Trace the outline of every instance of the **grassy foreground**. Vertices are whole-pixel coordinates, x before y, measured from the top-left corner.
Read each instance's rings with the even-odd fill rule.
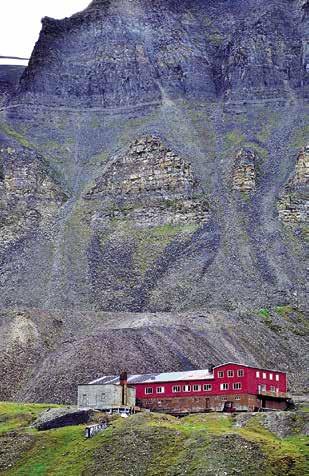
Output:
[[[8,476],[36,476],[51,475],[55,476],[100,475],[148,475],[215,475],[219,474],[252,476],[273,475],[302,476],[309,473],[308,438],[297,433],[282,439],[278,438],[256,422],[251,421],[243,428],[235,428],[232,416],[213,414],[196,415],[178,419],[170,416],[155,414],[139,414],[127,419],[115,419],[107,430],[87,441],[83,435],[84,425],[68,427],[42,432],[28,428],[36,415],[52,405],[38,405],[7,403],[0,403],[0,474]]]

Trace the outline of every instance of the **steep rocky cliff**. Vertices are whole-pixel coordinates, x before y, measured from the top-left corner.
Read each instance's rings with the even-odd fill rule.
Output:
[[[11,375],[12,388],[4,390],[6,396],[22,398],[18,382],[24,382],[27,398],[73,399],[73,387],[64,379],[56,398],[46,383],[51,361],[59,364],[53,370],[53,378],[68,374],[74,382],[104,371],[114,371],[126,361],[129,371],[168,370],[207,365],[209,360],[237,359],[271,367],[284,367],[291,372],[291,386],[304,389],[306,378],[308,330],[306,318],[307,290],[308,153],[309,3],[304,0],[94,0],[86,10],[63,20],[43,19],[42,32],[18,85],[2,96],[0,111],[0,306],[3,311],[2,330],[6,329],[8,316],[12,316],[19,335],[2,343],[6,357],[2,364],[3,375]],[[195,328],[194,321],[184,322],[188,313],[197,318],[206,311],[208,318]],[[63,352],[69,340],[85,359],[78,359],[75,352]],[[119,330],[121,315],[114,312],[135,313]],[[162,317],[157,336],[151,328],[158,312]],[[108,312],[113,325],[106,329],[102,312]],[[95,365],[84,349],[97,349]],[[179,341],[174,358],[170,352],[171,340]],[[260,346],[254,346],[257,327],[263,339]],[[216,330],[216,340],[199,338]],[[162,334],[165,340],[164,360],[160,359]],[[200,346],[213,346],[211,353],[200,353]],[[17,378],[21,362],[26,362],[23,376]],[[44,364],[38,372],[40,355],[44,355]],[[251,317],[244,328],[243,316]],[[74,367],[74,377],[67,371]]]

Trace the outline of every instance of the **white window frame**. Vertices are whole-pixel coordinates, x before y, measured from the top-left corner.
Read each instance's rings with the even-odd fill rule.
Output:
[[[146,387],[145,389],[145,393],[146,395],[150,395],[153,394],[153,388],[151,387]]]
[[[194,392],[198,392],[201,391],[201,385],[195,384],[193,386],[193,390]]]
[[[227,373],[227,377],[231,378],[234,377],[234,371],[232,370],[228,370]]]
[[[229,390],[229,384],[227,383],[223,383],[221,384],[220,385],[220,390],[222,391]]]
[[[185,384],[187,385],[183,385],[182,390],[182,391],[187,393],[190,392],[191,392],[191,385]]]
[[[273,380],[273,373],[269,373],[269,379],[272,380]]]
[[[280,378],[279,374],[276,374],[275,379],[277,382],[281,379]]]
[[[221,399],[221,401],[227,401],[227,396],[222,396]]]
[[[276,392],[276,388],[274,386],[270,386],[270,391],[272,392]]]
[[[241,399],[241,397],[239,396],[235,396],[235,401],[240,401]]]
[[[256,371],[256,378],[260,378],[260,371]]]
[[[224,371],[218,371],[218,378],[224,378]]]
[[[267,379],[267,373],[265,372],[262,373],[262,378],[265,379]]]
[[[172,388],[172,392],[175,393],[180,393],[181,391],[181,386],[178,385],[174,385]]]
[[[163,386],[158,387],[156,388],[156,392],[157,394],[161,394],[165,393],[165,387]]]
[[[241,382],[235,382],[237,383],[233,383],[233,388],[234,390],[238,390],[242,389],[242,385]]]
[[[206,391],[212,391],[212,384],[204,384],[203,386],[203,390]]]
[[[244,369],[240,369],[238,370],[237,371],[237,376],[239,377],[243,377],[244,375]]]

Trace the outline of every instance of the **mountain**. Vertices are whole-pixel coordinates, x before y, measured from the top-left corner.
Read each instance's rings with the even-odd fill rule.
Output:
[[[308,364],[307,276],[308,230],[308,145],[309,2],[296,0],[95,0],[83,11],[63,20],[42,19],[42,30],[30,60],[16,87],[0,89],[0,298],[3,356],[0,370],[4,379],[11,377],[2,392],[5,398],[58,401],[75,401],[75,383],[126,367],[129,372],[156,371],[202,367],[228,359],[268,367],[279,367],[290,372],[291,389],[305,390]]]

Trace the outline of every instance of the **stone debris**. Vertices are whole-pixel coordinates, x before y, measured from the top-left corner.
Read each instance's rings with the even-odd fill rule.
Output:
[[[299,412],[281,411],[283,412],[255,413],[243,413],[235,416],[235,420],[234,423],[235,427],[241,428],[246,427],[249,423],[254,422],[254,425],[261,425],[268,430],[280,438],[285,438],[297,434],[308,436],[309,434],[309,414]]]

